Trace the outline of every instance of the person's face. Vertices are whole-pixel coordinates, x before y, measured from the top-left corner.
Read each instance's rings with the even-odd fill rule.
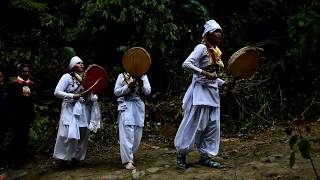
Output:
[[[74,67],[74,71],[79,72],[83,72],[84,70],[84,64],[82,62],[78,62]]]
[[[20,74],[22,79],[27,80],[28,80],[30,76],[30,72],[28,67],[24,67],[21,71],[21,73]]]
[[[213,33],[209,33],[207,37],[210,44],[218,46],[216,45],[219,45],[221,42],[221,32],[211,32]]]

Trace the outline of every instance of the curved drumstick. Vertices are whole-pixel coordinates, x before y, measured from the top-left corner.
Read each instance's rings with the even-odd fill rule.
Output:
[[[100,79],[97,79],[95,83],[90,87],[86,90],[79,95],[82,96],[89,91],[95,86],[99,83],[98,82],[103,78],[98,78]]]

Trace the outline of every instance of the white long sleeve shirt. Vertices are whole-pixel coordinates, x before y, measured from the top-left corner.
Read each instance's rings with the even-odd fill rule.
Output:
[[[222,85],[224,82],[223,80],[218,78],[213,80],[209,80],[200,74],[204,67],[208,66],[210,59],[209,54],[205,45],[203,44],[198,44],[187,58],[182,65],[183,68],[193,73],[192,82],[187,91],[183,100],[183,108],[188,110],[193,105],[204,105],[216,107],[220,107],[219,91],[218,87]]]
[[[119,117],[120,117],[119,121],[124,121],[125,125],[135,125],[141,127],[145,126],[144,125],[145,113],[145,106],[138,93],[138,87],[134,89],[130,89],[128,86],[128,82],[126,82],[124,75],[124,73],[120,73],[115,84],[114,93],[117,96],[121,96],[117,99],[118,103]],[[151,92],[151,88],[147,75],[143,75],[141,78],[142,82],[143,80],[143,86],[139,88],[141,88],[141,92],[145,95],[149,95]]]

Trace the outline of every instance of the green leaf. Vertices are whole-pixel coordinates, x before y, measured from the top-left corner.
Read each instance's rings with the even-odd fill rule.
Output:
[[[14,7],[20,8],[23,9],[30,11],[37,11],[42,12],[48,9],[48,7],[47,3],[40,3],[33,0],[14,0],[16,1],[12,1],[10,5]]]
[[[118,47],[115,49],[119,52],[124,53],[129,49],[128,46],[122,45]]]
[[[302,27],[304,26],[304,21],[299,21],[298,24],[301,28]]]
[[[70,60],[73,56],[77,55],[76,54],[75,50],[71,47],[64,47],[60,49],[62,59],[65,60]]]
[[[306,139],[301,139],[297,145],[298,145],[299,149],[300,152],[302,157],[308,159],[310,159],[311,156],[310,155],[311,146],[310,142]]]
[[[291,137],[289,141],[290,149],[292,149],[294,144],[296,143],[298,139],[297,136],[298,135],[295,135]]]
[[[186,1],[186,3],[182,5],[182,9],[183,7],[185,11],[191,14],[194,14],[198,16],[196,17],[202,17],[204,19],[208,19],[209,15],[209,11],[207,10],[206,6],[205,6],[201,3],[199,1],[193,0],[190,0]]]
[[[292,168],[295,162],[295,153],[293,150],[290,155],[289,164],[290,168]]]

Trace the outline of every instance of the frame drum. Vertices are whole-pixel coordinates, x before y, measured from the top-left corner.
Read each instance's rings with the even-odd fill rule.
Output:
[[[125,70],[125,71],[134,76],[141,76],[147,72],[148,71],[151,64],[151,58],[149,54],[144,48],[140,47],[134,47],[130,49],[123,55],[122,61],[123,67]]]
[[[247,46],[240,49],[233,54],[230,58],[228,62],[227,73],[230,73],[232,76],[242,78],[247,78],[251,76],[257,71],[259,62],[259,52],[260,48],[256,47]]]
[[[89,66],[84,73],[84,77],[83,79],[82,86],[83,86],[85,91],[83,93],[91,92],[92,93],[100,93],[107,87],[108,83],[108,76],[106,72],[101,66],[94,64],[93,64]]]

